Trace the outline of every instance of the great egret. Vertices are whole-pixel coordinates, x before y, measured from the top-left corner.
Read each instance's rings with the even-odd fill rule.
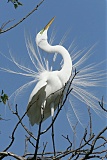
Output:
[[[53,22],[54,18],[52,18],[50,22],[44,27],[44,29],[39,32],[36,37],[36,42],[39,47],[49,53],[54,52],[60,53],[62,56],[64,61],[62,69],[59,71],[52,71],[52,67],[49,67],[49,62],[45,59],[47,58],[43,58],[43,54],[42,53],[42,58],[38,47],[38,55],[37,53],[30,38],[26,38],[26,45],[29,56],[32,63],[36,69],[36,70],[30,68],[17,62],[15,58],[13,56],[11,52],[10,53],[11,58],[8,57],[3,54],[2,54],[8,60],[17,66],[20,70],[18,71],[12,70],[8,68],[6,68],[0,67],[0,70],[3,71],[15,74],[24,75],[22,76],[30,77],[34,80],[28,82],[16,90],[11,96],[15,95],[15,97],[24,89],[28,87],[33,84],[37,84],[36,85],[30,96],[27,109],[28,111],[27,115],[28,115],[31,125],[34,125],[36,122],[38,125],[41,119],[41,112],[44,116],[44,120],[50,116],[50,115],[53,116],[55,110],[59,102],[59,101],[62,91],[61,89],[63,88],[65,84],[68,80],[70,76],[74,74],[75,67],[79,72],[79,74],[77,74],[72,83],[72,87],[73,89],[68,99],[67,99],[70,105],[68,105],[65,107],[67,118],[71,126],[71,127],[75,124],[74,122],[74,118],[71,118],[75,116],[78,121],[82,124],[81,119],[79,112],[80,108],[88,106],[92,108],[97,114],[101,114],[101,112],[104,116],[105,114],[101,108],[99,107],[98,102],[100,100],[93,91],[93,88],[97,88],[102,85],[102,83],[106,81],[106,71],[104,70],[98,70],[99,65],[103,64],[101,63],[103,62],[93,64],[87,63],[87,59],[88,61],[91,54],[92,55],[91,51],[93,47],[91,47],[87,52],[87,49],[81,50],[75,53],[75,49],[74,47],[73,49],[71,44],[68,50],[69,50],[69,52],[62,46],[61,45],[51,46],[47,41],[47,33],[48,29],[52,22]],[[76,104],[72,102],[75,97],[76,99]],[[79,106],[78,108],[77,101],[79,101]],[[54,60],[52,61],[55,61],[55,57],[53,58]],[[81,104],[80,102],[82,102],[82,106]],[[53,37],[52,40],[54,39]],[[71,59],[72,56],[72,61]]]
[[[37,83],[30,96],[27,110],[28,110],[27,114],[29,118],[31,125],[38,124],[40,123],[41,119],[41,115],[42,113],[44,117],[43,120],[47,119],[51,114],[52,118],[54,114],[54,111],[57,107],[59,103],[60,99],[62,93],[61,90],[65,85],[69,79],[72,71],[72,61],[70,55],[66,49],[62,46],[60,45],[52,46],[48,43],[47,38],[47,33],[48,29],[52,22],[53,22],[54,18],[52,18],[48,24],[37,34],[36,39],[36,44],[43,50],[49,53],[58,53],[62,55],[64,62],[62,69],[59,71],[45,71],[40,75],[39,79],[40,79],[38,83]]]

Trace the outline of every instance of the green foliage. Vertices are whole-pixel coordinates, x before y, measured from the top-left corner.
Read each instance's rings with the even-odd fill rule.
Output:
[[[14,6],[15,10],[18,6],[22,6],[22,3],[17,0],[8,0],[8,2],[12,2]]]
[[[7,104],[6,103],[8,99],[8,95],[4,93],[3,89],[0,96],[0,102],[3,102],[3,104]]]

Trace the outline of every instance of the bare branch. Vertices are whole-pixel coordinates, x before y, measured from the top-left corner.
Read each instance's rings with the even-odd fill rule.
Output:
[[[54,124],[52,124],[52,134],[51,132],[52,136],[52,140],[54,153],[54,156],[56,156],[56,151],[55,146],[54,133]],[[53,122],[53,118],[52,116],[52,120]]]
[[[106,112],[107,112],[107,109],[104,108],[104,99],[103,96],[101,102],[99,102],[100,107]]]
[[[39,146],[39,142],[42,135],[43,134],[45,134],[53,125],[58,115],[66,101],[67,97],[72,90],[71,85],[73,80],[78,72],[75,71],[75,74],[65,86],[66,88],[66,93],[63,99],[62,99],[64,92],[65,94],[64,90],[65,88],[63,88],[61,97],[59,103],[58,110],[50,125],[48,126],[46,130],[42,131],[41,132],[41,128],[44,116],[42,114],[41,117],[41,121],[39,125],[37,140],[35,137],[36,142],[36,146],[32,143],[30,138],[35,136],[26,128],[26,127],[22,122],[22,121],[26,114],[28,110],[27,110],[21,118],[19,115],[17,106],[16,104],[16,108],[15,112],[10,108],[10,109],[14,115],[15,114],[18,118],[19,120],[14,129],[12,133],[11,141],[7,148],[2,152],[0,153],[0,157],[1,159],[7,156],[11,156],[7,153],[11,153],[12,152],[6,152],[12,145],[14,141],[15,137],[15,131],[20,123],[25,130],[25,131],[31,136],[26,138],[25,154],[21,157],[13,154],[17,158],[22,160],[29,159],[27,160],[44,159],[49,160],[53,159],[57,160],[67,156],[70,155],[69,160],[73,159],[74,160],[79,159],[83,160],[87,159],[96,158],[103,159],[107,157],[106,152],[105,148],[104,148],[107,143],[107,140],[103,135],[107,129],[107,127],[106,127],[96,135],[93,134],[92,123],[92,116],[90,110],[90,108],[86,108],[88,109],[89,119],[89,123],[85,129],[84,132],[82,139],[80,141],[79,146],[78,148],[75,144],[75,136],[77,129],[76,127],[78,127],[77,124],[74,127],[74,137],[72,142],[71,143],[70,137],[61,135],[69,142],[70,145],[68,147],[67,146],[65,151],[56,152],[54,149],[54,152],[47,152],[46,154],[45,150],[47,145],[47,141],[46,143],[43,147],[43,149],[42,153],[38,153]],[[35,153],[33,154],[27,153],[27,142],[28,142],[34,147],[35,151]],[[101,142],[100,145],[96,145],[98,144],[96,143],[99,139],[102,140],[102,144]],[[101,106],[103,106],[103,101],[102,99]],[[5,153],[7,154],[1,154],[4,153]],[[31,156],[33,157],[28,157],[29,156]],[[33,102],[36,103],[36,102],[37,101]],[[54,131],[51,132],[54,133]],[[26,158],[24,157],[28,156]],[[89,130],[89,135],[88,133]],[[100,148],[100,152],[99,150]],[[41,157],[38,157],[39,156]]]
[[[107,129],[107,127],[105,127],[95,138],[92,142],[92,143],[91,147],[89,151],[84,157],[84,158],[81,159],[84,160],[89,159],[89,157],[92,153],[94,149],[95,145],[97,141],[100,137]]]
[[[10,143],[6,148],[5,150],[4,148],[4,152],[6,152],[12,145],[14,141],[15,137],[14,137],[16,130],[21,122],[22,120],[25,116],[27,112],[27,110],[17,123],[14,129],[13,130],[11,138],[11,142]],[[17,109],[17,104],[16,107]]]
[[[42,153],[42,158],[45,152],[46,147],[48,143],[49,142],[46,142],[45,146],[43,142],[43,146],[44,146]]]
[[[89,120],[89,124],[90,132],[90,137],[91,137],[93,133],[92,132],[92,118],[90,110],[90,107],[88,107]]]
[[[20,116],[19,117],[17,106],[16,107],[16,112],[13,113],[18,117],[18,118],[22,126],[29,135],[35,140],[36,140],[38,139],[34,137],[33,133],[28,130],[26,126],[22,123]]]
[[[16,158],[18,160],[24,160],[26,159],[22,157],[13,153],[9,152],[0,152],[0,160],[3,158],[8,156]]]
[[[37,158],[37,154],[39,145],[39,142],[41,134],[41,127],[43,120],[44,116],[42,114],[41,116],[41,120],[39,125],[38,134],[36,145],[35,149],[34,158],[35,160]]]
[[[26,19],[34,12],[36,11],[43,2],[45,0],[42,0],[35,8],[24,17],[18,22],[9,28],[5,29],[7,30],[1,30],[10,22],[12,21],[10,19],[7,23],[3,24],[1,28],[0,29],[0,34],[4,33],[14,28],[24,21]]]
[[[69,147],[68,146],[66,150],[70,150],[69,149],[71,150],[72,146],[72,143],[69,138],[67,134],[66,138],[63,134],[62,137],[66,139],[69,143],[70,144]]]

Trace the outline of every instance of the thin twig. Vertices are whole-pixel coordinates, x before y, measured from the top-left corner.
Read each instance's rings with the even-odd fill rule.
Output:
[[[54,122],[52,125],[52,138],[53,146],[54,156],[56,156],[56,151],[55,146],[54,133]],[[53,118],[52,116],[52,120],[53,122]]]
[[[24,160],[26,159],[22,157],[11,152],[0,152],[0,160],[2,160],[2,158],[9,156],[14,158],[18,160]]]
[[[37,140],[37,138],[35,138],[32,132],[28,130],[26,126],[21,122],[23,121],[20,122],[22,126],[25,130],[30,136],[31,137],[35,140]],[[16,113],[16,117],[17,116],[19,120],[21,119],[18,113],[18,110]]]
[[[90,110],[90,107],[88,107],[89,120],[90,133],[90,137],[91,137],[93,133],[92,132],[92,118]]]
[[[31,145],[35,148],[35,147],[34,143],[30,140],[30,137],[28,140]]]
[[[92,153],[94,149],[94,147],[96,143],[99,138],[107,129],[107,127],[105,127],[95,138],[92,142],[92,143],[91,147],[89,151],[82,159],[83,160],[85,160],[89,158],[90,154],[92,154]]]
[[[62,135],[62,137],[66,139],[69,143],[70,144],[69,147],[68,146],[66,150],[68,151],[70,148],[70,151],[72,147],[72,143],[69,138],[67,134],[67,136]]]
[[[18,113],[18,109],[16,104],[15,109],[16,109],[15,112],[13,111],[9,103],[8,102],[8,106],[11,112],[17,116],[20,122],[20,123],[27,133],[35,140],[37,140],[34,136],[32,132],[28,130],[26,126],[22,123],[21,119]],[[25,113],[27,113],[26,111],[24,114],[27,115]],[[27,109],[27,111],[28,111],[28,110]]]
[[[80,151],[83,147],[87,145],[87,143],[88,143],[94,138],[94,134],[90,139],[86,140],[88,141],[86,142],[78,148],[74,150],[66,151],[62,153],[63,154],[59,156],[58,154],[56,157],[58,156],[59,159],[60,157],[60,159],[70,154],[71,153],[76,153],[80,152]],[[74,156],[74,155],[75,154],[71,155]]]
[[[2,32],[2,31],[6,25],[15,20],[15,19],[11,20],[10,20],[2,24],[2,26],[0,28],[0,32]]]
[[[104,99],[102,95],[102,99],[101,102],[99,102],[100,107],[106,112],[107,112],[107,109],[104,108]]]
[[[37,139],[36,144],[34,156],[34,159],[36,160],[37,156],[38,149],[39,147],[39,142],[41,134],[41,128],[44,116],[43,118],[43,115],[41,115],[41,120],[39,126]]]
[[[44,146],[42,153],[42,158],[45,152],[46,147],[48,143],[49,142],[46,142],[45,146],[43,142],[43,146]]]
[[[6,152],[12,145],[14,141],[15,137],[14,136],[15,132],[18,127],[18,126],[21,122],[22,120],[25,116],[27,112],[28,111],[26,111],[17,123],[12,133],[11,140],[10,144],[5,148],[3,152]]]
[[[0,30],[0,34],[1,34],[10,30],[14,28],[24,21],[26,19],[34,12],[36,11],[43,2],[45,0],[42,0],[34,9],[23,18],[18,22],[9,28],[8,28],[5,30]]]

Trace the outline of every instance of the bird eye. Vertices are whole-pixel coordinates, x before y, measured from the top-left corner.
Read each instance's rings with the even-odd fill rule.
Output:
[[[41,35],[44,31],[44,30],[43,28],[40,32]]]

